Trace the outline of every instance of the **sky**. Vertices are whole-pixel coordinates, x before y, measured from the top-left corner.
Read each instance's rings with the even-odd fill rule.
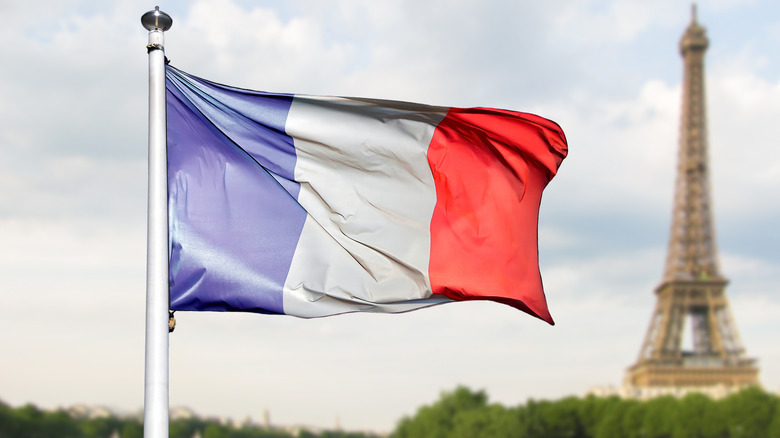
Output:
[[[534,399],[553,399],[583,394],[594,386],[620,385],[627,367],[635,362],[655,303],[654,289],[661,281],[670,223],[679,130],[682,66],[677,44],[691,17],[691,2],[680,0],[561,0],[554,2],[474,0],[192,1],[160,0],[157,4],[175,20],[165,37],[167,58],[179,69],[217,82],[264,91],[384,98],[458,107],[487,106],[535,113],[558,122],[566,132],[571,152],[543,197],[539,226],[540,266],[555,327],[495,302],[454,303],[400,315],[355,314],[311,320],[282,316],[178,312],[176,330],[170,337],[170,403],[207,415],[260,420],[267,411],[272,423],[387,431],[402,417],[459,385],[485,390],[491,401],[512,406]],[[65,0],[0,1],[0,143],[0,400],[14,406],[31,403],[48,409],[86,403],[137,413],[143,405],[148,64],[141,15],[156,5],[132,1]],[[780,156],[777,131],[780,110],[780,3],[770,0],[700,0],[697,14],[711,41],[706,60],[707,111],[714,212],[721,269],[730,282],[726,293],[748,356],[758,358],[764,388],[780,392],[780,230]]]

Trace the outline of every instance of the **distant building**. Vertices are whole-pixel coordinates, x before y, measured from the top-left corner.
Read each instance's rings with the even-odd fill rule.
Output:
[[[113,411],[108,408],[101,406],[94,406],[83,404],[80,404],[69,407],[66,411],[70,417],[78,419],[85,419],[108,418],[116,415]]]
[[[174,407],[169,409],[169,418],[172,420],[185,419],[183,420],[191,419],[197,417],[197,414],[189,408],[185,407]]]

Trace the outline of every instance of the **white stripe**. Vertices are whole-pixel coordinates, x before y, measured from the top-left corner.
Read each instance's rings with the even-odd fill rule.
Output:
[[[294,176],[301,184],[299,200],[308,213],[284,289],[284,313],[307,317],[321,316],[359,310],[394,312],[410,310],[430,304],[431,289],[428,274],[430,250],[430,223],[436,199],[434,183],[426,156],[427,149],[436,126],[446,114],[447,109],[390,102],[381,102],[394,107],[377,106],[375,102],[335,98],[295,97],[284,129],[293,137],[298,157]]]

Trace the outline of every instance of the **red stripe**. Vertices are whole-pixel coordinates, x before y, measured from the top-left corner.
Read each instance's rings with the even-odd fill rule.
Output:
[[[558,124],[534,115],[501,110],[474,108],[451,110],[435,131],[427,154],[436,186],[437,201],[431,223],[431,253],[429,271],[433,292],[457,300],[488,299],[508,304],[553,324],[544,295],[538,264],[537,234],[538,212],[543,189],[554,175],[567,152],[566,138]]]

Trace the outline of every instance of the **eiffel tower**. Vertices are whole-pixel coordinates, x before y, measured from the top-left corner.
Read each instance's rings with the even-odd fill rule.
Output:
[[[680,392],[684,388],[706,392],[718,387],[731,391],[750,385],[758,385],[758,370],[755,359],[747,358],[730,311],[726,295],[727,280],[720,272],[718,261],[709,185],[704,80],[704,56],[709,44],[705,29],[697,23],[695,3],[691,22],[680,40],[680,49],[684,64],[684,76],[678,164],[671,230],[663,280],[655,290],[657,301],[637,362],[628,369],[625,384],[636,392],[648,395]],[[682,339],[689,330],[692,337],[686,345]]]

